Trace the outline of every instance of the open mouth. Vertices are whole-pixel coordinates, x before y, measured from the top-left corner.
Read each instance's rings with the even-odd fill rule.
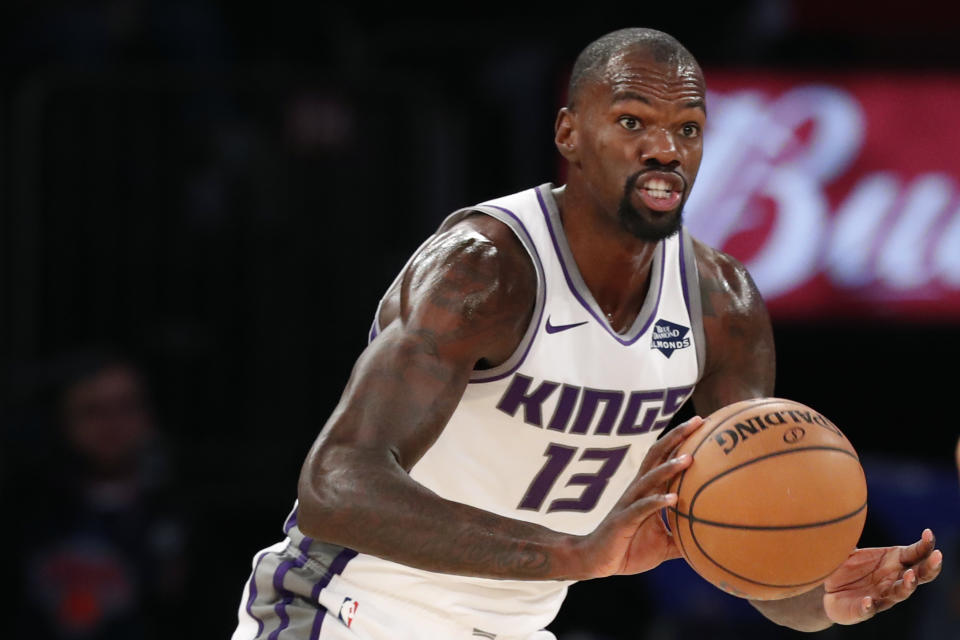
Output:
[[[683,188],[683,180],[674,173],[656,171],[643,174],[637,182],[637,189],[644,205],[652,211],[664,212],[674,210],[681,199]]]

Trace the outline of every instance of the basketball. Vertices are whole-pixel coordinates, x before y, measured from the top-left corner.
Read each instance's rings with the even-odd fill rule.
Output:
[[[842,564],[856,546],[865,522],[867,493],[865,476],[854,448],[840,430],[822,414],[798,402],[776,398],[760,398],[730,404],[707,417],[704,424],[680,446],[675,454],[689,453],[695,458],[692,464],[672,481],[670,491],[679,494],[676,505],[667,510],[669,526],[686,561],[701,577],[734,596],[760,600],[777,600],[813,589]]]

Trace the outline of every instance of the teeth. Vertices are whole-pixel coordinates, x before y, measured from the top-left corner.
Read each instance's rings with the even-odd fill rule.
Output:
[[[646,189],[651,196],[655,198],[665,198],[670,197],[671,191],[659,190],[650,189]]]
[[[643,188],[649,191],[654,195],[658,197],[666,197],[672,190],[670,184],[664,180],[660,179],[651,179],[644,183]],[[662,196],[654,192],[663,192]]]

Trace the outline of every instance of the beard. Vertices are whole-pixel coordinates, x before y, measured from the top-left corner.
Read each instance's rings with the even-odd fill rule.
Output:
[[[668,212],[657,212],[661,219],[653,220],[645,216],[632,205],[631,195],[635,190],[637,182],[643,172],[641,171],[628,177],[625,184],[624,193],[618,208],[618,217],[623,228],[640,240],[655,242],[668,238],[677,233],[682,225],[682,210],[686,197],[682,198],[676,209]]]

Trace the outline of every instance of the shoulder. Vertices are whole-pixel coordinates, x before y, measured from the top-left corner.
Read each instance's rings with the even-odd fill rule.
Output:
[[[696,260],[704,317],[748,316],[759,311],[765,312],[765,306],[759,291],[745,266],[735,258],[709,246],[692,237]]]
[[[705,416],[730,403],[748,398],[769,396],[773,394],[775,375],[775,347],[770,319],[760,292],[744,265],[730,255],[694,240],[694,245],[700,286],[704,333],[706,340],[706,360],[703,376],[695,391],[694,402],[698,412]]]
[[[537,295],[537,276],[532,260],[521,242],[508,226],[488,215],[477,213],[467,216],[430,237],[411,260],[397,281],[385,295],[378,323],[385,329],[393,324],[414,327],[441,325],[483,343],[483,359],[491,363],[506,359],[520,341],[529,321]]]
[[[462,269],[475,270],[477,275],[485,275],[505,287],[500,293],[508,293],[517,287],[536,284],[536,273],[532,262],[519,238],[507,225],[488,215],[476,211],[433,235],[411,262],[405,277],[414,276],[418,273],[455,266]]]

